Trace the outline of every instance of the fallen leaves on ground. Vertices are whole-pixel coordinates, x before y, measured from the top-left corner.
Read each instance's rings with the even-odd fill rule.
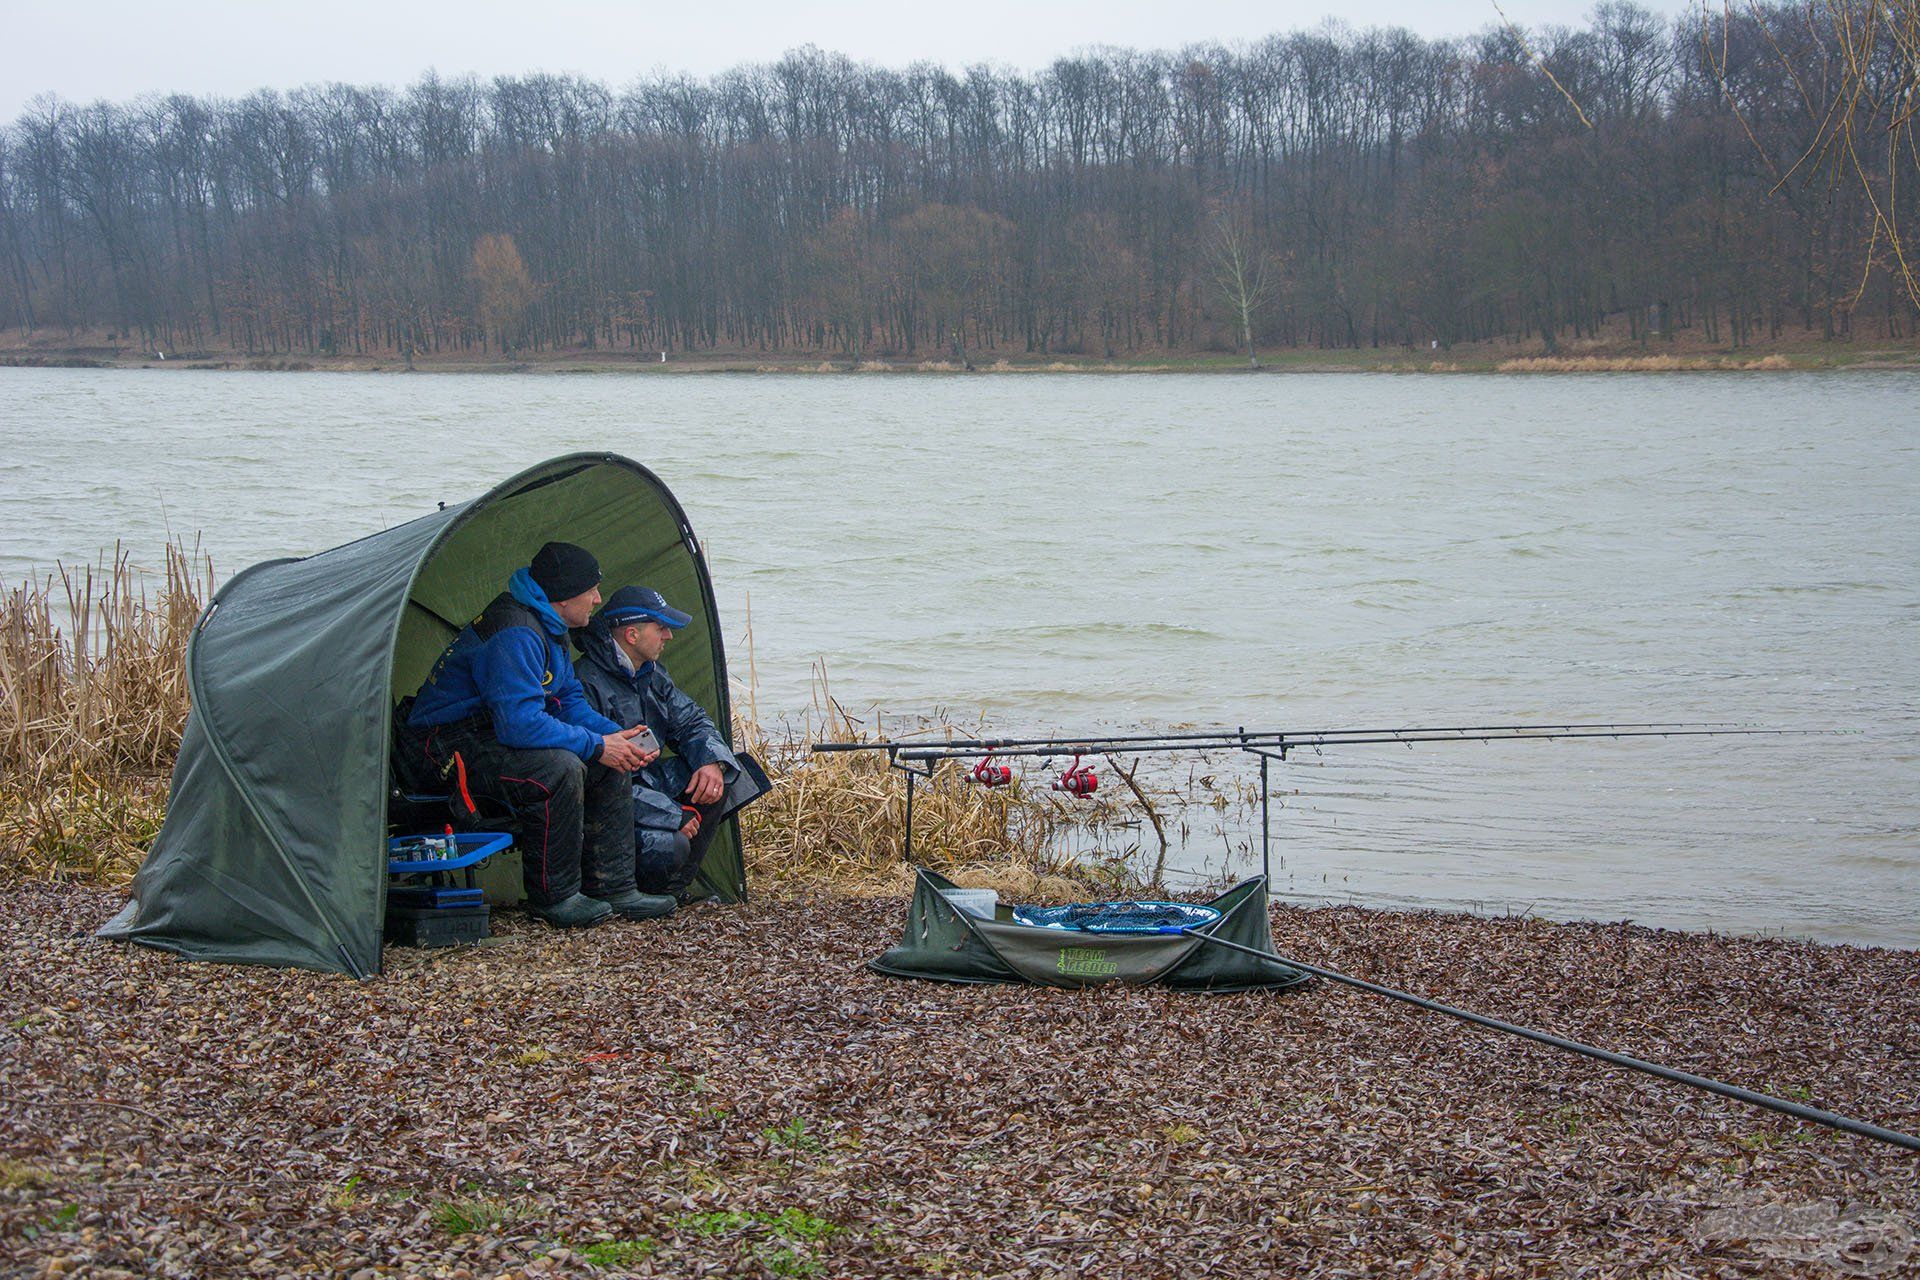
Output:
[[[377,980],[187,961],[91,938],[120,895],[86,886],[12,882],[0,907],[0,1263],[30,1275],[253,1276],[743,1275],[760,1276],[1745,1275],[1912,1273],[1920,1158],[1322,983],[1288,993],[1208,996],[1154,990],[947,986],[879,977],[861,963],[898,939],[905,903],[790,894],[566,935],[502,912],[489,945],[442,951],[389,949]],[[1920,954],[1586,925],[1339,909],[1275,911],[1280,951],[1477,1010],[1905,1130],[1920,1129]],[[1776,1222],[1879,1223],[1878,1254],[1728,1235],[1758,1205]]]

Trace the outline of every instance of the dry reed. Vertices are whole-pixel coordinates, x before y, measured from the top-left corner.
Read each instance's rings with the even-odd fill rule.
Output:
[[[823,668],[816,668],[813,714],[774,738],[751,713],[735,717],[735,741],[761,758],[780,786],[742,815],[742,837],[751,877],[821,883],[855,894],[894,895],[911,889],[912,872],[901,856],[905,830],[906,775],[892,768],[882,751],[812,754],[810,743],[876,741],[830,696]],[[1130,796],[1071,802],[1017,780],[1007,787],[987,788],[968,784],[959,763],[946,762],[915,787],[914,858],[967,887],[990,888],[1025,899],[1067,898],[1092,892],[1136,885],[1132,857],[1091,855],[1074,847],[1083,833],[1122,830],[1137,820],[1143,802]],[[916,727],[915,740],[930,743],[978,732],[942,720]]]
[[[1623,356],[1522,357],[1501,361],[1496,366],[1496,372],[1513,373],[1717,371],[1727,370],[1750,371],[1769,371],[1789,369],[1793,366],[1784,355],[1774,354],[1749,360],[1726,357],[1659,355]]]
[[[0,868],[38,877],[72,876],[114,882],[130,877],[161,822],[167,773],[172,768],[188,707],[184,660],[187,639],[214,582],[211,564],[178,542],[168,544],[155,596],[121,547],[108,562],[71,571],[68,567],[9,591],[0,606]]]

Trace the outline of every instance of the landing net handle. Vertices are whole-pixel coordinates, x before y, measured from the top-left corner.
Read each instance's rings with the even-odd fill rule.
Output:
[[[1920,1137],[1751,1090],[1469,1011],[1288,957],[1254,949],[1189,927],[1181,931],[1205,943],[1279,963],[1330,980],[1491,1029],[1676,1083],[1682,1084],[1837,1130],[1920,1152]]]

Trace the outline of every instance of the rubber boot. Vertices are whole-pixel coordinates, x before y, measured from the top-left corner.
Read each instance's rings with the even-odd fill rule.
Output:
[[[645,920],[657,918],[671,914],[678,904],[673,896],[642,893],[636,889],[630,889],[601,900],[611,911],[628,920]]]
[[[551,925],[562,928],[581,928],[595,926],[611,918],[615,910],[604,902],[576,893],[555,903],[544,905],[529,904],[528,909],[531,914]]]

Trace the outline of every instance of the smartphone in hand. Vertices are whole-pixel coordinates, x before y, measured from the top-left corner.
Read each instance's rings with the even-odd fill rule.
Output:
[[[658,754],[661,749],[660,743],[648,726],[639,726],[640,732],[632,736],[629,740],[634,746],[643,752],[652,755]]]

